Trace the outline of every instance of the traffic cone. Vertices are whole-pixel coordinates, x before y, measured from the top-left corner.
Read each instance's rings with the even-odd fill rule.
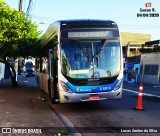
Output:
[[[142,97],[143,91],[143,87],[142,82],[139,87],[139,90],[137,103],[136,107],[133,109],[138,110],[144,110],[142,104]]]

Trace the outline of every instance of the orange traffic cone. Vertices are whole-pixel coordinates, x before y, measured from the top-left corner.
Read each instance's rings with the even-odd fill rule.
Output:
[[[139,87],[139,91],[138,96],[137,104],[135,108],[135,110],[144,110],[142,104],[142,97],[143,91],[143,87],[142,82]]]

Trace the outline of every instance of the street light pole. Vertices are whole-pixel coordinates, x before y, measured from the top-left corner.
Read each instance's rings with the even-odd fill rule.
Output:
[[[22,6],[23,0],[19,0],[19,9],[20,13],[22,10]]]

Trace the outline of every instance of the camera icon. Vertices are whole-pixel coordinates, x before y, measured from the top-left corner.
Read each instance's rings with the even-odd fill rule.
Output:
[[[150,2],[146,3],[145,4],[146,9],[147,7],[151,7],[152,5],[152,3]]]

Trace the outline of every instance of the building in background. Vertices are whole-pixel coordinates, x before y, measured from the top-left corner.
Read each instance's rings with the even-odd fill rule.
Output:
[[[122,32],[121,35],[123,50],[124,69],[124,81],[132,83],[134,82],[135,83],[139,82],[139,78],[140,68],[140,56],[143,52],[144,49],[152,49],[152,47],[147,46],[149,47],[144,46],[145,44],[145,42],[150,41],[151,37],[151,35],[149,34],[130,33],[127,32]]]
[[[153,48],[150,44],[150,46],[147,45],[146,47],[145,43],[151,40],[151,35],[149,34],[132,33],[125,32],[121,32],[121,36],[123,49],[123,55],[125,59],[126,62],[127,57],[132,57],[141,55],[143,52],[143,50],[153,49]]]
[[[120,33],[122,41],[122,46],[127,46],[125,45],[132,44],[130,45],[135,44],[141,45],[146,43],[145,42],[152,40],[151,39],[151,34],[146,34],[136,33],[122,32]]]
[[[124,81],[131,82],[131,83],[135,82],[136,83],[140,82],[147,83],[156,84],[160,84],[160,40],[151,41],[151,35],[147,34],[126,33],[121,33],[122,42],[123,48],[124,68]]]
[[[159,84],[160,86],[160,52],[154,52],[152,53],[146,53],[141,55],[140,66],[141,67],[140,70],[140,77],[139,75],[140,82],[154,84]]]

